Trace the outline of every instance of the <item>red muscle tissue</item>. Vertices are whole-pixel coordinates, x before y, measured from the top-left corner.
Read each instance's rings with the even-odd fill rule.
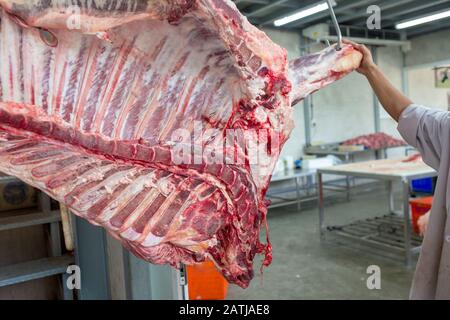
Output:
[[[374,134],[364,135],[354,138],[348,140],[342,143],[342,145],[348,145],[346,146],[357,145],[362,145],[369,149],[377,149],[395,147],[401,146],[405,146],[407,144],[403,140],[397,139],[384,133],[376,133]]]
[[[192,264],[210,258],[230,282],[247,287],[253,276],[253,257],[260,252],[265,254],[265,266],[271,262],[271,245],[259,240],[260,227],[266,224],[267,205],[264,199],[272,170],[293,127],[292,105],[311,93],[337,80],[359,66],[361,54],[346,44],[339,52],[332,48],[288,63],[286,52],[242,16],[232,2],[227,0],[106,0],[78,1],[79,7],[68,6],[69,1],[42,1],[0,0],[1,35],[0,40],[0,170],[35,186],[69,207],[73,213],[105,229],[136,255],[152,263],[173,265]],[[173,160],[180,145],[193,152],[194,157],[184,154],[183,161]],[[259,153],[259,162],[250,161],[250,154],[255,145]],[[236,138],[224,148],[223,140],[231,132]],[[210,161],[212,156],[223,156],[223,161]],[[267,141],[266,147],[258,147],[261,140]],[[249,133],[241,140],[239,132]],[[238,156],[242,161],[231,161]]]

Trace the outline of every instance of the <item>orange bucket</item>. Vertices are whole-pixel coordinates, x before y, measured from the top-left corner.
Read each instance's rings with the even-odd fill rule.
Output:
[[[196,265],[187,266],[187,274],[189,295],[189,299],[194,300],[224,300],[226,296],[228,288],[228,283],[218,270],[216,268],[213,262],[209,260]]]
[[[413,229],[415,233],[419,234],[420,232],[418,225],[418,221],[420,217],[424,215],[429,211],[431,210],[432,205],[433,197],[424,197],[426,198],[421,198],[410,200],[411,209],[412,213],[412,219]]]

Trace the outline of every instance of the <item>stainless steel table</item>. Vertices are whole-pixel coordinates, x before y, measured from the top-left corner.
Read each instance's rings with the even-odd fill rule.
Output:
[[[367,149],[361,150],[345,151],[339,150],[340,143],[331,143],[327,144],[323,144],[311,146],[306,146],[304,150],[306,154],[318,156],[323,156],[332,155],[340,158],[346,163],[355,163],[355,157],[359,155],[374,153],[377,160],[378,159],[387,159],[387,150],[407,146],[399,146],[389,147],[377,149]],[[347,200],[350,201],[350,195],[351,185],[355,185],[355,179],[348,176],[346,176],[346,180]]]
[[[327,232],[337,231],[336,234],[374,246],[380,249],[384,249],[404,253],[406,266],[411,266],[413,254],[420,252],[420,246],[417,240],[412,234],[409,206],[410,190],[411,181],[417,179],[433,177],[437,175],[435,171],[426,165],[422,161],[404,162],[405,158],[395,159],[379,160],[341,165],[317,170],[317,178],[319,198],[319,212],[320,230],[321,238],[324,239]],[[389,198],[389,215],[378,219],[374,219],[370,221],[371,225],[351,225],[351,228],[342,227],[328,227],[325,222],[324,188],[323,177],[326,174],[379,180],[388,182]],[[396,238],[388,239],[388,235],[383,235],[380,231],[381,227],[386,227],[386,223],[397,222],[401,216],[403,242],[399,243],[398,234]],[[400,182],[402,186],[402,208],[400,212],[396,211],[394,207],[393,183]],[[365,233],[360,233],[354,231],[363,230],[368,231]],[[375,226],[376,222],[380,225]]]
[[[271,179],[271,183],[293,180],[295,184],[295,190],[296,198],[291,198],[287,197],[286,193],[292,193],[290,189],[284,188],[280,188],[280,190],[273,190],[269,188],[269,190],[266,196],[269,200],[277,200],[277,202],[273,202],[268,208],[273,208],[297,204],[297,207],[300,211],[301,207],[301,202],[309,200],[317,199],[317,194],[313,195],[311,194],[311,190],[315,187],[313,183],[313,179],[317,172],[315,169],[311,170],[305,170],[297,169],[295,170],[289,170],[274,174]],[[305,190],[306,196],[302,198],[302,190]],[[304,187],[300,186],[304,184]]]

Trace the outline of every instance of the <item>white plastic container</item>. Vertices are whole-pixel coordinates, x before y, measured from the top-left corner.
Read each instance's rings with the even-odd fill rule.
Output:
[[[316,169],[325,167],[329,167],[334,165],[334,161],[332,158],[328,158],[324,157],[326,158],[309,159],[305,160],[302,161],[302,168],[305,169]]]

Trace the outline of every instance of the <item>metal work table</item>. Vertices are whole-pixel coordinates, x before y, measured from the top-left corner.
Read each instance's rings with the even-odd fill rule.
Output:
[[[407,145],[390,147],[375,149],[353,150],[354,151],[346,150],[348,151],[339,150],[340,143],[330,143],[328,144],[324,144],[312,146],[306,146],[304,150],[306,154],[318,156],[324,156],[331,155],[336,156],[343,159],[344,163],[355,163],[355,157],[359,155],[368,154],[374,152],[376,159],[387,159],[387,150],[392,149],[403,147],[407,147]],[[350,193],[351,185],[355,186],[355,177],[346,176],[346,184],[347,200],[350,201]],[[405,155],[407,155],[406,152],[405,150]]]
[[[295,184],[295,188],[294,190],[286,188],[280,188],[273,190],[269,189],[269,190],[266,196],[269,199],[278,200],[272,203],[269,208],[273,208],[297,204],[300,211],[301,203],[302,202],[310,200],[317,199],[317,195],[313,195],[310,191],[314,187],[313,182],[313,178],[316,174],[316,169],[310,170],[295,169],[297,170],[289,170],[278,173],[272,176],[271,183],[285,181],[294,180]],[[290,198],[285,195],[288,193],[292,193],[295,192],[296,196],[295,198]],[[303,198],[301,194],[302,190],[304,190],[306,194]],[[303,188],[301,184],[305,186]]]
[[[321,238],[325,239],[327,232],[333,233],[351,240],[360,242],[383,250],[387,250],[404,254],[406,266],[411,266],[413,255],[419,253],[420,249],[420,240],[412,234],[409,205],[410,191],[411,180],[433,177],[437,176],[436,172],[421,161],[403,162],[406,158],[395,159],[379,160],[349,164],[319,169],[317,171],[317,178],[319,198],[319,212],[320,230]],[[389,199],[389,214],[380,218],[363,220],[344,226],[330,227],[326,225],[325,220],[324,187],[323,176],[327,174],[370,179],[385,181],[388,183]],[[401,211],[395,211],[394,205],[393,186],[396,181],[402,184],[402,207]],[[390,228],[391,224],[397,223],[398,228]],[[386,233],[386,228],[389,229]]]

